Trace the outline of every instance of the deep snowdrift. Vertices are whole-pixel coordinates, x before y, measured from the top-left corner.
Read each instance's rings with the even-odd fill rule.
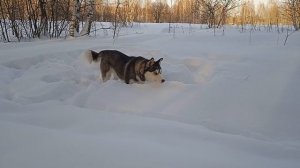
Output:
[[[123,29],[118,39],[113,41],[110,36],[99,35],[95,38],[83,38],[64,40],[38,41],[29,43],[20,43],[0,44],[0,167],[6,168],[15,167],[29,168],[50,167],[164,167],[226,167],[230,168],[237,167],[300,167],[300,97],[300,59],[299,55],[300,33],[295,33],[289,38],[287,46],[283,46],[284,34],[265,32],[254,32],[250,40],[249,32],[240,33],[236,28],[226,28],[224,36],[220,34],[214,36],[212,30],[201,29],[195,24],[192,28],[187,25],[179,24],[175,34],[167,34],[167,24],[144,24],[131,29]],[[121,81],[112,80],[105,83],[99,82],[99,65],[95,64],[90,65],[84,62],[82,55],[86,49],[100,50],[105,49],[117,49],[130,55],[141,55],[145,57],[164,58],[162,62],[163,73],[167,81],[162,84],[137,84],[127,85]]]

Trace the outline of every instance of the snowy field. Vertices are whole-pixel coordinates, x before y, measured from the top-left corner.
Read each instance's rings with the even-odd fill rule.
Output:
[[[242,33],[237,28],[225,28],[225,36],[219,29],[214,37],[213,30],[201,29],[196,25],[178,24],[175,33],[168,33],[168,24],[141,24],[129,29],[122,29],[117,40],[112,40],[110,32],[101,32],[95,37],[60,40],[48,40],[18,43],[0,43],[0,168],[7,168],[300,168],[300,33],[296,32],[289,37],[286,46],[282,46],[286,35],[275,32],[257,31],[251,33],[247,31]],[[162,69],[166,82],[162,84],[136,84],[128,85],[121,81],[111,80],[104,83],[99,80],[99,65],[86,63],[82,58],[82,54],[87,49],[99,51],[105,49],[117,49],[129,55],[141,55],[147,58],[163,58]]]

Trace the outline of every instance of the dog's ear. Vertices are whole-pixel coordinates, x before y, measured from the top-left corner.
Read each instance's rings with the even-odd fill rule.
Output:
[[[146,66],[147,68],[153,66],[155,63],[155,61],[153,57],[151,59],[147,61]]]
[[[164,58],[161,58],[157,61],[156,62],[160,63],[163,59]]]
[[[164,58],[161,58],[154,63],[156,64],[154,64],[159,71],[159,73],[163,73],[162,72],[161,68],[160,63],[163,59]]]
[[[155,62],[154,58],[152,57],[150,60],[150,66],[152,66]]]

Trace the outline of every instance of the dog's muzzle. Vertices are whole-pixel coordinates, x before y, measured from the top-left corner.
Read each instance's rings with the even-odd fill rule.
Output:
[[[156,82],[163,83],[165,82],[165,79],[162,78],[161,74],[154,72],[147,72],[146,71],[145,76],[146,81],[152,82]]]

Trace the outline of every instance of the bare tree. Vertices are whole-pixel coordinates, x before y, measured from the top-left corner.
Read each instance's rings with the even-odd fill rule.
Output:
[[[3,4],[2,0],[0,0],[0,15],[1,13],[0,21],[1,33],[3,41],[8,42],[10,41],[8,31],[8,24],[6,20],[5,15],[6,14],[4,8],[4,2]]]
[[[67,34],[64,34],[65,36],[69,34],[69,24],[72,16],[71,7],[71,1],[74,1],[72,0],[51,0],[48,4],[47,13],[48,11],[48,21],[49,25],[48,26],[48,30],[50,38],[57,38],[61,37],[62,33],[64,32]]]
[[[40,35],[41,34],[45,36],[47,36],[48,32],[48,21],[46,9],[47,1],[45,0],[39,0],[40,14],[40,31],[41,33],[39,33],[39,37]]]
[[[285,6],[285,14],[289,21],[291,21],[294,27],[294,28],[296,31],[299,30],[300,26],[300,0],[284,0]]]
[[[217,23],[216,19],[217,11],[219,10],[220,6],[219,1],[217,0],[201,0],[201,2],[203,7],[202,11],[203,9],[203,15],[206,20],[207,23],[209,28],[216,28],[216,21]]]
[[[81,32],[80,33],[81,36],[85,35],[89,35],[90,34],[91,26],[93,21],[95,5],[94,4],[94,0],[86,0],[88,1],[87,4],[87,16],[85,24]]]
[[[228,13],[232,10],[236,8],[238,6],[238,2],[237,1],[239,0],[221,0],[219,1],[220,3],[220,15],[219,20],[217,24],[217,27],[221,27],[220,26],[225,24],[226,22],[227,16],[228,18]]]
[[[170,3],[171,1],[171,6],[169,16],[169,29],[168,31],[170,34],[171,30],[171,26],[172,20],[173,10],[172,6],[173,8],[173,1],[171,0]]]
[[[75,32],[78,33],[79,31],[79,26],[80,10],[81,4],[80,0],[73,0],[73,11],[70,25],[69,36],[74,37],[75,37]]]
[[[246,2],[242,4],[240,11],[240,23],[239,23],[242,27],[242,33],[244,30],[244,26],[248,24],[255,25],[254,20],[255,22],[255,11],[253,1],[251,2]]]
[[[155,1],[157,2],[153,2],[152,5],[152,14],[156,23],[160,23],[162,15],[163,15],[164,9],[164,4],[160,1]]]
[[[120,7],[121,3],[120,0],[117,0],[116,3],[115,11],[114,13],[113,28],[113,38],[115,39],[116,36],[119,28],[121,25],[119,24],[120,20],[119,19],[120,11]]]

